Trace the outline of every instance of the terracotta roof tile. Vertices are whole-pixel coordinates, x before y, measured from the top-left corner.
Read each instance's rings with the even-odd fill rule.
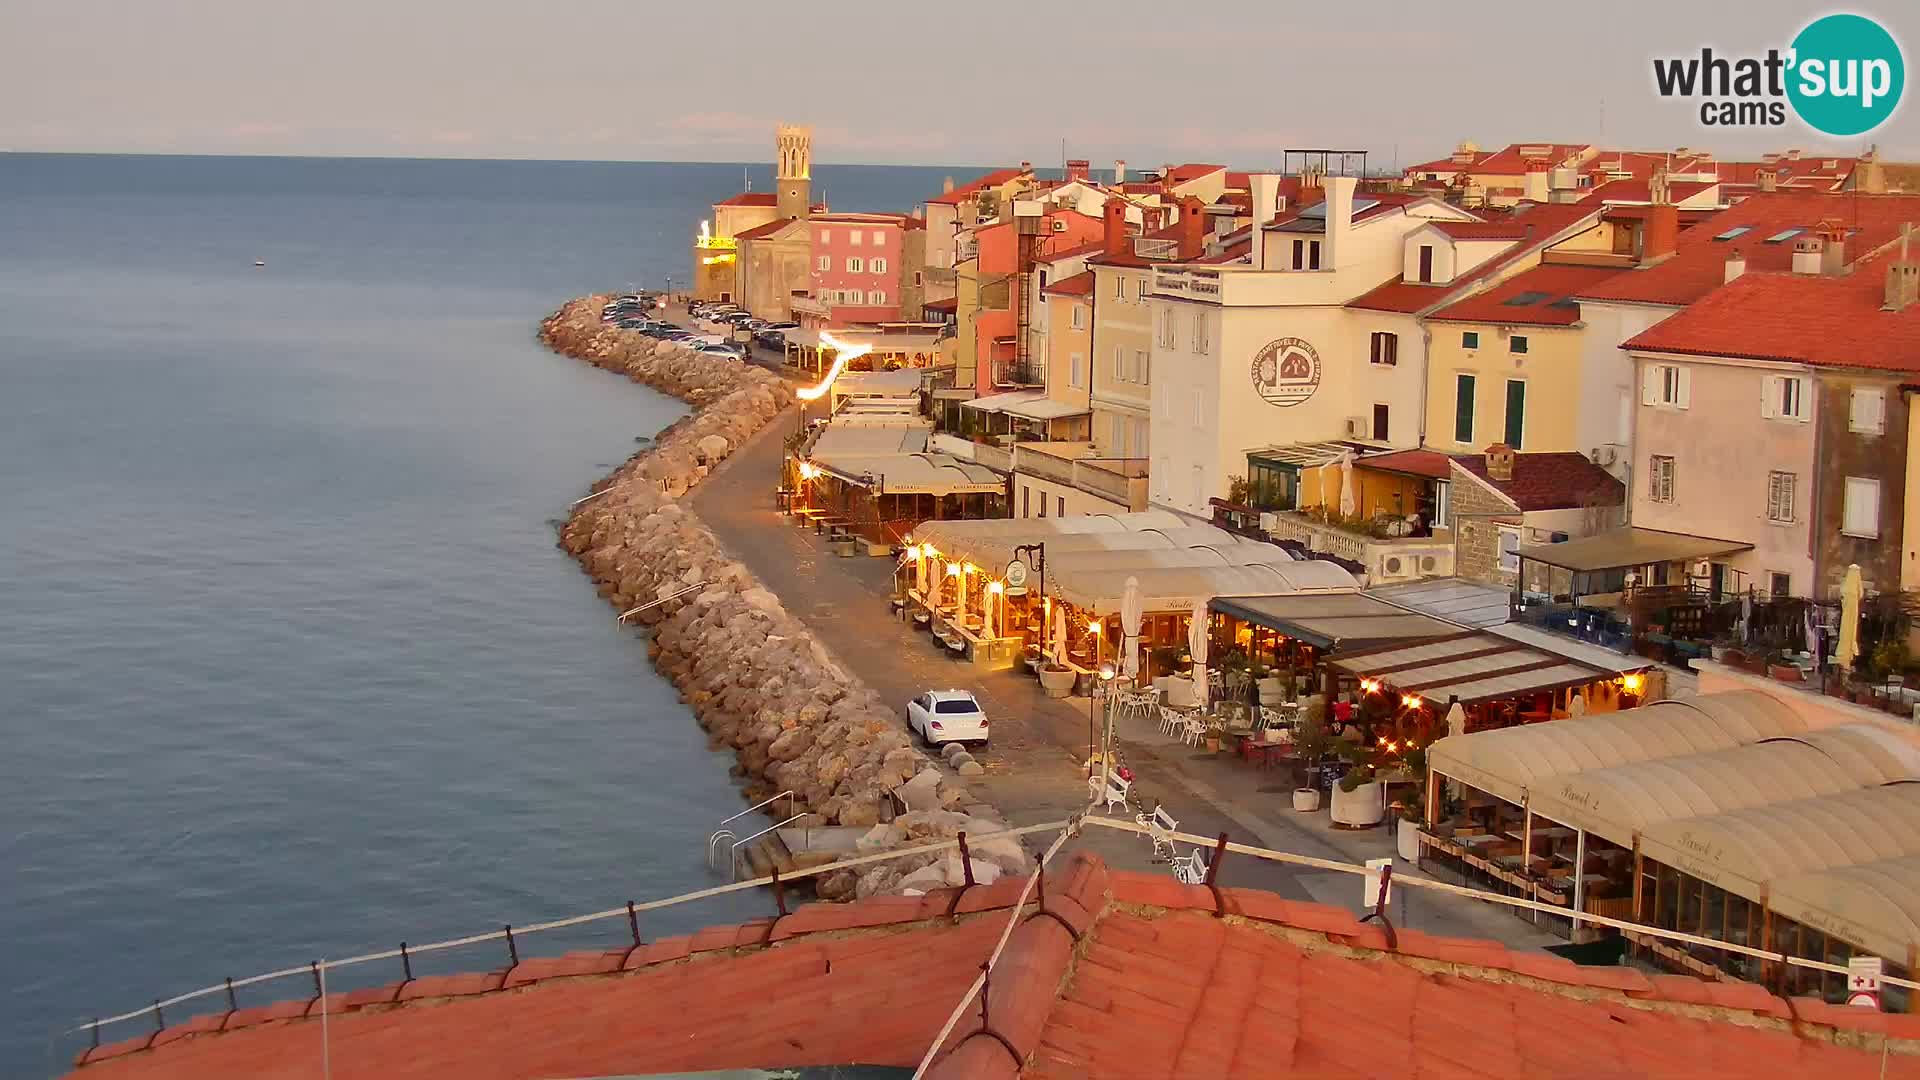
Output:
[[[1375,949],[1379,931],[1342,910],[1228,888],[1229,918],[1215,918],[1212,893],[1159,875],[1115,874],[1083,854],[1048,873],[1048,904],[1089,929],[1077,946],[1068,925],[1029,908],[1010,937],[982,1012],[964,1012],[932,1077],[1469,1076],[1667,1077],[1792,1075],[1844,1080],[1882,1076],[1878,1037],[1920,1037],[1920,1018],[1772,998],[1758,985],[1646,977],[1627,967],[1593,968],[1476,941],[1403,932],[1399,956]],[[688,963],[686,938],[636,949],[625,973],[605,973],[614,951],[523,962],[521,974],[541,977],[506,993],[455,994],[492,985],[498,974],[416,980],[398,993],[404,1002],[436,992],[433,1004],[351,1009],[330,1017],[335,1077],[584,1076],[840,1063],[914,1065],[999,940],[1017,890],[997,883],[961,895],[988,910],[953,922],[941,916],[953,892],[828,908],[812,904],[781,920],[782,940],[765,948],[718,947]],[[145,1078],[309,1074],[315,1038],[306,1001],[191,1020],[86,1054],[83,1074]],[[1910,1043],[1891,1043],[1885,1076],[1920,1076]],[[764,921],[696,934],[701,943],[757,939]]]
[[[925,202],[939,204],[958,204],[974,197],[984,188],[1001,186],[1023,174],[1024,170],[1017,168],[1007,168],[992,171],[962,185],[957,186],[951,191],[928,198]]]
[[[1571,326],[1580,320],[1579,304],[1571,298],[1621,272],[1619,268],[1546,263],[1517,274],[1488,288],[1442,307],[1427,316],[1436,320],[1531,326]]]
[[[1625,491],[1622,482],[1578,452],[1523,453],[1515,454],[1512,479],[1494,481],[1487,472],[1484,455],[1461,455],[1453,458],[1454,464],[1503,494],[1522,511],[1569,509],[1592,505],[1612,506],[1624,503]]]
[[[1051,283],[1041,289],[1044,295],[1082,296],[1091,294],[1095,284],[1093,272],[1083,271]]]

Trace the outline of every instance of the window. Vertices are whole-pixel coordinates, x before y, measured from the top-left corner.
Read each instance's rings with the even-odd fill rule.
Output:
[[[1790,585],[1791,579],[1789,573],[1777,572],[1768,573],[1769,583],[1769,590],[1772,596],[1783,598],[1790,596]]]
[[[1662,455],[1653,455],[1650,459],[1648,486],[1648,500],[1655,502],[1670,503],[1674,501],[1676,477],[1675,460],[1672,456]]]
[[[1086,310],[1085,305],[1075,304],[1071,310],[1071,325],[1073,329],[1084,329],[1086,324],[1085,318]]]
[[[1148,353],[1144,350],[1135,350],[1134,355],[1135,366],[1130,381],[1143,384],[1148,383]]]
[[[1136,291],[1136,296],[1139,302],[1145,302],[1149,289],[1149,281],[1148,277],[1144,276],[1137,280]]]
[[[1519,569],[1518,550],[1522,536],[1517,528],[1501,525],[1499,538],[1500,546],[1500,570],[1504,573],[1518,573]]]
[[[1456,379],[1456,409],[1454,439],[1457,443],[1471,445],[1473,441],[1476,377],[1469,374],[1457,374]]]
[[[1805,379],[1797,376],[1768,376],[1763,379],[1762,415],[1767,418],[1792,420],[1804,422],[1810,419]]]
[[[1115,299],[1120,300],[1125,300],[1125,278],[1121,275],[1115,273]]]
[[[1373,332],[1371,336],[1370,361],[1374,365],[1397,366],[1397,347],[1398,335],[1391,332]]]
[[[1690,370],[1681,366],[1668,364],[1651,364],[1643,370],[1642,404],[1679,409],[1688,409],[1690,402]]]
[[[1038,517],[1043,518],[1048,517],[1048,504],[1046,496],[1043,491],[1039,500],[1039,510]]]
[[[853,246],[861,246],[863,242],[863,235],[858,229],[849,231],[849,243]]]
[[[1304,263],[1305,241],[1296,238],[1292,245],[1292,269],[1297,270],[1304,269]]]
[[[1115,346],[1113,355],[1112,378],[1116,381],[1124,380],[1124,351],[1122,347]]]
[[[860,257],[853,257],[851,256],[847,258],[845,263],[847,272],[856,273],[864,272],[864,260]]]
[[[1462,347],[1466,349],[1477,349],[1479,346],[1479,333],[1475,331],[1466,331],[1462,333]]]
[[[1210,342],[1208,318],[1205,312],[1196,312],[1194,318],[1194,351],[1196,355],[1207,355],[1210,350]]]
[[[923,277],[922,272],[913,272],[913,284],[916,288],[922,286],[923,282]]]
[[[1030,511],[1030,503],[1031,487],[1026,485],[1022,485],[1021,490],[1021,510],[1020,517],[1025,518],[1031,516]]]
[[[1856,387],[1851,390],[1849,431],[1875,435],[1883,433],[1885,422],[1885,389],[1874,387]]]
[[[874,246],[883,246],[885,243],[885,236],[883,231],[879,230],[873,230],[871,234],[871,241]]]
[[[1318,270],[1321,266],[1321,242],[1317,240],[1309,241],[1308,250],[1308,270]]]
[[[1789,524],[1795,521],[1795,493],[1797,477],[1794,473],[1782,471],[1771,471],[1768,476],[1767,519],[1774,523]]]
[[[1191,399],[1191,419],[1193,428],[1199,430],[1205,428],[1205,417],[1204,392],[1196,389]]]
[[[1161,311],[1160,324],[1159,343],[1161,347],[1169,349],[1173,348],[1176,334],[1175,315],[1171,309]]]
[[[1432,528],[1451,528],[1451,483],[1442,481],[1435,484],[1434,514],[1432,524]]]
[[[816,264],[816,268],[821,271],[830,271],[832,262],[831,256],[826,255],[822,255],[817,258]]]
[[[825,244],[830,240],[830,230],[821,227],[817,234],[817,239],[820,243]]]
[[[1880,480],[1848,476],[1845,480],[1842,532],[1850,536],[1871,538],[1880,536],[1879,520],[1880,514]]]
[[[1433,265],[1434,248],[1430,245],[1422,245],[1420,248],[1418,281],[1422,283],[1431,283],[1433,279],[1432,275]]]
[[[1508,380],[1506,388],[1506,407],[1504,433],[1504,440],[1507,446],[1516,451],[1523,449],[1526,391],[1526,382],[1522,380]]]
[[[886,272],[887,263],[885,259],[880,257],[875,257],[870,260],[869,266],[870,272],[877,274],[882,274]]]
[[[1073,353],[1070,358],[1070,386],[1074,388],[1084,388],[1085,384],[1084,357],[1079,353]]]
[[[1389,441],[1389,405],[1375,403],[1372,409],[1372,436],[1374,440],[1382,442]]]
[[[886,291],[870,291],[868,295],[868,304],[875,306],[884,306],[888,299]]]
[[[1065,511],[1064,496],[1058,496],[1056,502],[1056,516],[1066,516]]]
[[[1529,350],[1528,338],[1523,335],[1510,335],[1509,340],[1509,351],[1513,354],[1526,354]]]

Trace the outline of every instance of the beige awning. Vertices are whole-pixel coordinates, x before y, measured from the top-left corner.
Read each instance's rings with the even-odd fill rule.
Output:
[[[1037,399],[1009,404],[1003,409],[1007,414],[1025,419],[1042,421],[1089,414],[1090,408],[1084,401],[1076,403],[1042,396]]]
[[[1045,543],[1048,559],[1071,550],[1115,550],[1254,543],[1212,526],[1190,526],[1185,519],[1164,511],[1148,511],[1136,513],[1037,518],[928,521],[915,528],[912,541],[932,544],[945,558],[989,566],[1004,565],[1018,546]]]
[[[1017,406],[1033,405],[1045,400],[1045,391],[1033,390],[998,393],[979,397],[962,402],[962,408],[987,413],[1010,411]]]
[[[1457,699],[1464,704],[1591,683],[1650,666],[1644,661],[1623,664],[1617,659],[1605,667],[1589,664],[1546,645],[1524,643],[1480,629],[1394,646],[1386,646],[1339,654],[1332,666],[1356,677],[1377,677],[1397,691],[1421,694],[1437,702]]]
[[[1723,555],[1752,549],[1753,544],[1635,527],[1626,527],[1604,533],[1559,543],[1523,545],[1518,549],[1518,557],[1578,572],[1625,568]]]
[[[1049,568],[1047,593],[1096,615],[1117,613],[1128,577],[1136,580],[1145,612],[1189,611],[1196,605],[1224,595],[1283,594],[1317,590],[1357,590],[1357,584],[1350,573],[1334,564],[1320,560],[1238,565],[1147,568],[1120,568],[1058,573]]]
[[[1770,883],[1769,905],[1776,914],[1858,946],[1874,954],[1902,964],[1920,937],[1920,856],[1908,855],[1787,877]]]
[[[1323,649],[1351,647],[1358,643],[1428,638],[1459,633],[1464,629],[1455,624],[1407,610],[1363,593],[1339,595],[1273,596],[1224,596],[1211,604],[1212,610],[1280,633]]]
[[[1427,756],[1432,770],[1519,806],[1532,790],[1544,790],[1559,777],[1636,762],[1729,749],[1768,738],[1804,733],[1809,726],[1797,712],[1765,692],[1746,690],[1697,697],[1683,701],[1664,701],[1612,714],[1444,737],[1430,745]]]

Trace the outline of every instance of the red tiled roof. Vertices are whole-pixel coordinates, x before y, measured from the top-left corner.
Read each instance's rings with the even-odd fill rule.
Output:
[[[1158,874],[1111,873],[1096,857],[1080,853],[1046,877],[1044,909],[1024,912],[992,974],[991,990],[961,1017],[927,1074],[937,1080],[1062,1080],[1082,1077],[1457,1076],[1621,1078],[1815,1076],[1825,1080],[1920,1077],[1920,1058],[1910,1051],[1920,1018],[1771,997],[1762,986],[1643,974],[1631,967],[1582,967],[1555,956],[1402,929],[1390,951],[1384,930],[1345,911],[1238,887],[1215,892]],[[1025,881],[1007,878],[992,885],[840,905],[810,904],[791,915],[615,951],[524,962],[504,974],[439,977],[333,996],[328,1005],[330,1070],[338,1079],[611,1075],[824,1064],[916,1065],[998,941]],[[197,1020],[88,1053],[82,1075],[149,1078],[312,1075],[319,1009],[302,1001]]]
[[[1440,452],[1422,449],[1413,449],[1359,458],[1354,462],[1357,467],[1437,479],[1447,479],[1451,477],[1451,457]]]
[[[1041,290],[1044,295],[1059,295],[1078,296],[1091,294],[1095,283],[1092,271],[1084,271],[1048,285]]]
[[[1748,272],[1624,343],[1626,349],[1796,362],[1824,366],[1920,372],[1920,304],[1898,312],[1882,311],[1885,276],[1893,255],[1887,254],[1858,264],[1851,274],[1835,277]]]
[[[1176,184],[1186,183],[1213,173],[1224,171],[1227,166],[1202,163],[1186,163],[1170,168],[1165,174],[1166,179]]]
[[[1484,174],[1518,175],[1526,173],[1529,161],[1537,157],[1546,161],[1549,168],[1555,167],[1568,157],[1588,148],[1587,144],[1514,143],[1473,164],[1469,171]],[[1545,150],[1544,154],[1522,153],[1522,150]]]
[[[993,171],[983,175],[963,185],[957,186],[951,191],[928,198],[925,202],[944,204],[958,204],[975,196],[983,188],[1000,186],[1022,175],[1024,170],[1017,168],[1007,168]]]
[[[1228,242],[1220,252],[1193,260],[1196,264],[1225,264],[1235,262],[1249,256],[1251,252],[1251,240],[1243,238],[1237,242]]]
[[[1572,265],[1544,263],[1501,282],[1489,289],[1466,297],[1432,313],[1427,317],[1438,320],[1541,326],[1569,326],[1580,320],[1580,309],[1569,298],[1621,271],[1618,267]],[[1524,294],[1541,294],[1530,298]]]
[[[746,206],[769,207],[776,205],[777,197],[775,193],[769,192],[741,192],[714,205],[723,206]]]
[[[788,217],[775,219],[763,224],[736,234],[735,240],[749,240],[761,238],[773,235],[793,224],[796,219]]]
[[[923,310],[942,312],[950,312],[957,311],[957,297],[938,300],[928,301],[922,304]]]
[[[1527,453],[1515,454],[1512,480],[1495,481],[1487,475],[1484,455],[1460,455],[1453,462],[1504,495],[1522,511],[1569,509],[1593,505],[1611,506],[1624,503],[1625,484],[1578,452]]]
[[[1826,219],[1859,231],[1846,239],[1849,258],[1857,259],[1895,239],[1903,223],[1920,221],[1920,195],[1874,195],[1794,191],[1753,194],[1702,223],[1680,233],[1677,253],[1648,267],[1623,271],[1588,288],[1581,295],[1587,298],[1679,306],[1693,302],[1724,283],[1724,265],[1729,252],[1737,246],[1746,257],[1749,272],[1791,268],[1792,240],[1768,244],[1767,238],[1792,228],[1811,228]],[[1717,241],[1714,237],[1742,225],[1750,231],[1730,241]]]
[[[1250,182],[1250,174],[1246,172],[1229,170],[1226,175],[1226,184],[1229,189],[1248,189]]]
[[[1414,314],[1435,306],[1494,275],[1570,230],[1597,218],[1597,209],[1569,204],[1522,204],[1525,209],[1517,213],[1482,213],[1497,220],[1482,222],[1437,221],[1432,223],[1450,235],[1476,239],[1510,237],[1521,241],[1451,282],[1443,285],[1408,282],[1397,276],[1348,303],[1347,307]]]
[[[1595,187],[1579,201],[1588,204],[1597,204],[1610,202],[1629,203],[1642,203],[1651,202],[1651,179],[1635,179],[1613,180]],[[1717,185],[1717,182],[1677,180],[1669,180],[1669,197],[1672,202],[1678,203]]]
[[[1104,240],[1095,240],[1084,244],[1040,256],[1036,261],[1043,262],[1049,262],[1060,261],[1086,255],[1099,250],[1104,246]]]

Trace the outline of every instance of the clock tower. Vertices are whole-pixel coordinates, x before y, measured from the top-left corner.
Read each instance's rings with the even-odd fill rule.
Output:
[[[776,202],[778,216],[785,218],[805,218],[810,216],[811,200],[810,187],[811,141],[811,126],[780,124],[777,129],[777,151],[775,169]]]

